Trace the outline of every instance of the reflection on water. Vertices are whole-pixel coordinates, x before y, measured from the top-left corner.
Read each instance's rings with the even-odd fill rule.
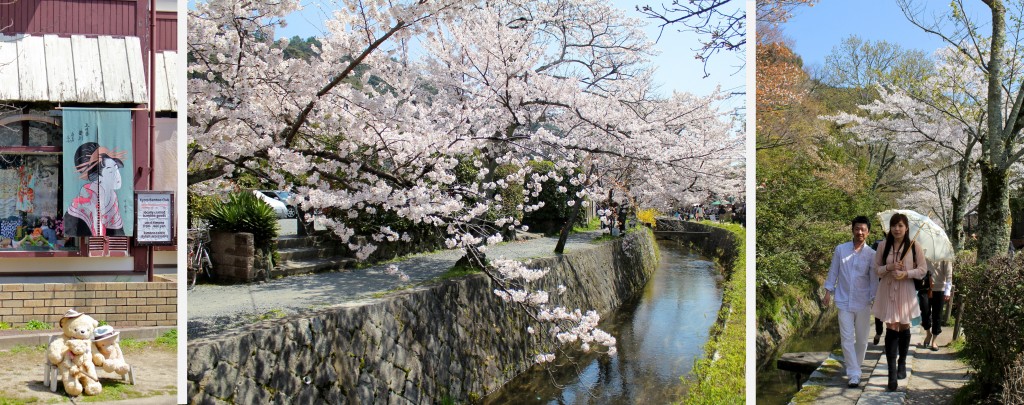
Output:
[[[830,316],[820,319],[814,327],[790,338],[776,353],[775,359],[783,353],[798,352],[830,352],[839,345],[838,323],[834,310]],[[781,405],[788,404],[790,400],[797,391],[797,385],[792,372],[776,370],[774,358],[768,365],[757,371],[756,404]],[[806,375],[802,377],[805,380],[810,376]]]
[[[719,274],[715,264],[674,242],[659,241],[662,260],[638,299],[625,305],[601,323],[600,327],[617,337],[618,353],[616,357],[575,354],[575,363],[563,363],[545,368],[536,367],[518,377],[484,400],[488,404],[560,404],[621,403],[658,404],[676,401],[684,394],[685,387],[679,378],[689,373],[695,361],[703,355],[702,349],[721,303],[721,289],[716,280]]]

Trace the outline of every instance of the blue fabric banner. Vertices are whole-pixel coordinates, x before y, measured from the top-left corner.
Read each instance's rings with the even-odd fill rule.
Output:
[[[130,109],[63,108],[63,177],[64,231],[66,236],[133,236],[134,213],[132,162],[132,130]]]

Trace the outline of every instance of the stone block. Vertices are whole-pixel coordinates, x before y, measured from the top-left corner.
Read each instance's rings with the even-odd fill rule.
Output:
[[[52,291],[41,291],[39,292],[34,292],[32,298],[35,299],[44,299],[46,300],[53,299],[55,293]]]
[[[242,378],[237,388],[237,393],[235,397],[236,403],[243,404],[268,404],[271,397],[271,393],[255,383],[252,379]]]
[[[65,291],[65,284],[63,283],[47,283],[43,284],[44,288],[43,291],[52,291],[56,292],[61,291]]]
[[[217,364],[213,371],[204,378],[205,382],[205,393],[216,397],[225,398],[231,397],[234,393],[235,389],[235,384],[238,377],[238,371],[226,363],[222,362]]]

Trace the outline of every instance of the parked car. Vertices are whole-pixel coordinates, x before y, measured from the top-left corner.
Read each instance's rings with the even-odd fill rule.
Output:
[[[295,218],[297,215],[297,210],[293,200],[294,194],[288,191],[274,190],[261,190],[261,192],[267,196],[285,204],[287,211],[286,218]]]
[[[292,215],[289,217],[289,207],[283,202],[267,194],[263,191],[257,190],[253,190],[253,193],[262,201],[270,206],[274,211],[278,218],[287,218],[294,217],[294,207],[291,211]]]

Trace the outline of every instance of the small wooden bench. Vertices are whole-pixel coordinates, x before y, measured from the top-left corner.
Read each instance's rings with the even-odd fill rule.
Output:
[[[802,375],[811,375],[829,356],[829,352],[796,352],[792,353],[785,353],[780,356],[775,364],[778,370],[794,372],[798,390],[802,388]]]

